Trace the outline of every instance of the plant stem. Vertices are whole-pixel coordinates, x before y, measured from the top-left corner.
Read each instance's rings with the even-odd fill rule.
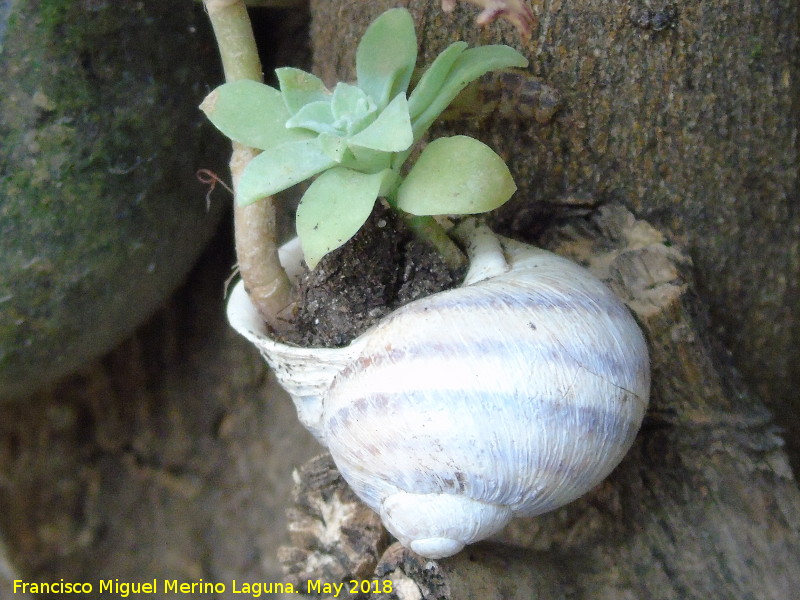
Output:
[[[410,229],[419,237],[429,242],[443,258],[450,271],[457,272],[467,265],[467,259],[465,255],[447,233],[442,225],[431,216],[416,216],[399,209],[397,205],[397,191],[401,180],[399,176],[399,167],[395,169],[396,181],[385,197],[391,207],[403,220]]]
[[[393,157],[391,167],[395,174],[395,180],[392,186],[385,196],[391,208],[399,214],[409,228],[418,236],[432,244],[437,251],[444,259],[446,264],[451,271],[457,272],[467,265],[468,261],[466,256],[450,237],[442,226],[431,216],[415,216],[399,209],[397,205],[397,192],[402,180],[400,173],[402,166],[411,154],[411,149],[397,154]]]
[[[415,216],[398,210],[406,223],[416,235],[430,242],[443,258],[448,267],[453,271],[458,271],[468,263],[465,255],[448,235],[444,228],[431,216]]]
[[[249,296],[269,326],[276,331],[287,330],[288,322],[280,316],[290,305],[291,284],[278,259],[277,246],[275,201],[271,196],[244,207],[234,203],[234,224],[237,256],[240,272]],[[226,81],[249,79],[262,82],[262,70],[250,21],[243,0],[204,0],[215,35],[223,65]],[[242,171],[257,151],[234,142],[230,165],[235,192]]]

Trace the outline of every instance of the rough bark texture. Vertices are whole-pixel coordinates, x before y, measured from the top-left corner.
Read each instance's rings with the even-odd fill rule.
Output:
[[[346,582],[351,579],[363,579],[371,577],[383,552],[388,546],[389,534],[382,526],[379,516],[361,502],[339,474],[330,456],[324,453],[309,461],[293,474],[296,484],[292,494],[292,504],[287,511],[291,545],[281,547],[278,552],[287,580],[302,590],[307,590],[307,580],[319,580],[329,583]]]
[[[386,551],[374,573],[383,581],[391,581],[392,592],[375,594],[374,600],[410,600],[429,599],[444,600],[455,598],[462,600],[558,600],[567,598],[565,582],[560,581],[555,567],[546,555],[504,545],[483,542],[474,545],[451,559],[435,562],[424,559],[396,543]]]
[[[535,537],[544,536],[533,546],[567,556],[573,553],[587,561],[588,570],[573,571],[581,598],[790,598],[798,582],[792,568],[800,551],[800,494],[776,429],[763,405],[744,391],[726,353],[708,333],[708,316],[698,300],[692,276],[693,264],[674,246],[621,207],[602,208],[594,221],[550,230],[544,245],[584,263],[599,276],[609,278],[611,288],[625,300],[643,326],[651,351],[653,386],[650,409],[636,446],[613,476],[590,497],[565,511],[566,515],[551,514],[535,524]],[[522,542],[527,536],[514,535],[513,541]]]
[[[547,0],[532,3],[540,25],[525,46],[511,26],[501,21],[482,30],[475,26],[476,7],[462,1],[451,15],[442,14],[437,0],[312,0],[315,70],[327,82],[353,78],[354,47],[369,22],[390,6],[407,5],[417,21],[421,64],[427,64],[449,43],[460,38],[472,44],[507,43],[521,50],[531,61],[530,71],[561,92],[564,106],[549,124],[498,117],[479,124],[459,123],[458,132],[472,132],[506,158],[521,190],[498,215],[503,226],[525,235],[538,227],[536,220],[559,196],[589,193],[600,200],[616,199],[683,242],[696,267],[698,292],[709,311],[711,326],[731,351],[735,363],[752,389],[767,401],[782,425],[790,430],[789,444],[799,452],[800,321],[800,213],[798,206],[797,110],[800,96],[799,73],[800,6],[795,0],[648,2],[641,0]]]

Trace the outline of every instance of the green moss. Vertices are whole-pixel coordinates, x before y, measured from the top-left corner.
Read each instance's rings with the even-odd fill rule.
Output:
[[[751,60],[756,61],[761,60],[764,50],[762,41],[758,37],[752,36],[749,39],[749,43],[750,47],[749,56]]]
[[[77,3],[70,0],[40,0],[39,15],[44,34],[55,30],[64,23],[70,7],[81,3]]]
[[[207,85],[217,82],[216,57],[207,38],[191,33],[193,27],[202,31],[206,22],[200,6],[157,2],[101,3],[89,10],[83,2],[54,0],[18,4],[0,56],[0,138],[0,166],[0,307],[0,390],[5,394],[28,390],[31,382],[62,374],[118,341],[152,311],[178,283],[213,230],[222,203],[214,204],[215,214],[208,214],[194,171],[202,166],[224,171],[224,157],[206,154],[197,106]],[[199,56],[206,56],[211,69],[204,73]]]

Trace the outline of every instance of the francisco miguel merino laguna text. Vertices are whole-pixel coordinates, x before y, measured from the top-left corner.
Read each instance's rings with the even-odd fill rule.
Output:
[[[115,594],[121,598],[126,598],[132,594],[154,594],[159,593],[190,594],[220,594],[228,591],[228,586],[221,582],[208,582],[201,579],[195,582],[181,582],[177,580],[162,580],[160,584],[157,578],[147,582],[128,582],[115,579],[99,580],[97,586],[89,582],[71,582],[62,580],[48,583],[14,580],[13,593],[45,594],[90,594],[94,592]],[[256,599],[263,594],[295,593],[295,588],[291,583],[273,582],[239,582],[233,579],[230,590],[233,593],[248,594]]]
[[[207,582],[201,579],[195,582],[180,582],[176,580],[162,580],[160,587],[157,578],[147,582],[127,582],[116,579],[98,580],[98,592],[114,594],[124,599],[133,594],[150,594],[163,593],[186,594],[222,594],[229,590],[226,584],[221,582]],[[306,594],[317,593],[331,595],[335,598],[344,592],[350,594],[373,592],[392,593],[392,582],[388,580],[352,580],[347,583],[325,583],[320,580],[308,580],[306,584]],[[28,582],[21,580],[13,580],[13,593],[48,594],[92,594],[96,588],[91,582],[69,582],[62,578],[57,582]],[[240,582],[232,579],[230,592],[236,594],[248,594],[255,599],[266,594],[298,593],[302,591],[290,583],[276,582]]]

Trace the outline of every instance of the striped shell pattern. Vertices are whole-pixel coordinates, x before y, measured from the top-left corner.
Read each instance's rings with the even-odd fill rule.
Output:
[[[343,477],[363,500],[380,515],[388,530],[404,544],[425,557],[436,558],[452,555],[468,544],[495,534],[515,516],[532,516],[558,508],[587,492],[609,474],[630,448],[646,410],[649,393],[649,366],[646,342],[627,308],[596,278],[578,265],[545,251],[496,236],[484,228],[466,224],[461,233],[470,251],[470,270],[463,286],[405,305],[342,349],[301,349],[278,344],[265,335],[263,326],[239,283],[227,308],[231,325],[257,345],[296,404],[301,421],[329,449]]]

